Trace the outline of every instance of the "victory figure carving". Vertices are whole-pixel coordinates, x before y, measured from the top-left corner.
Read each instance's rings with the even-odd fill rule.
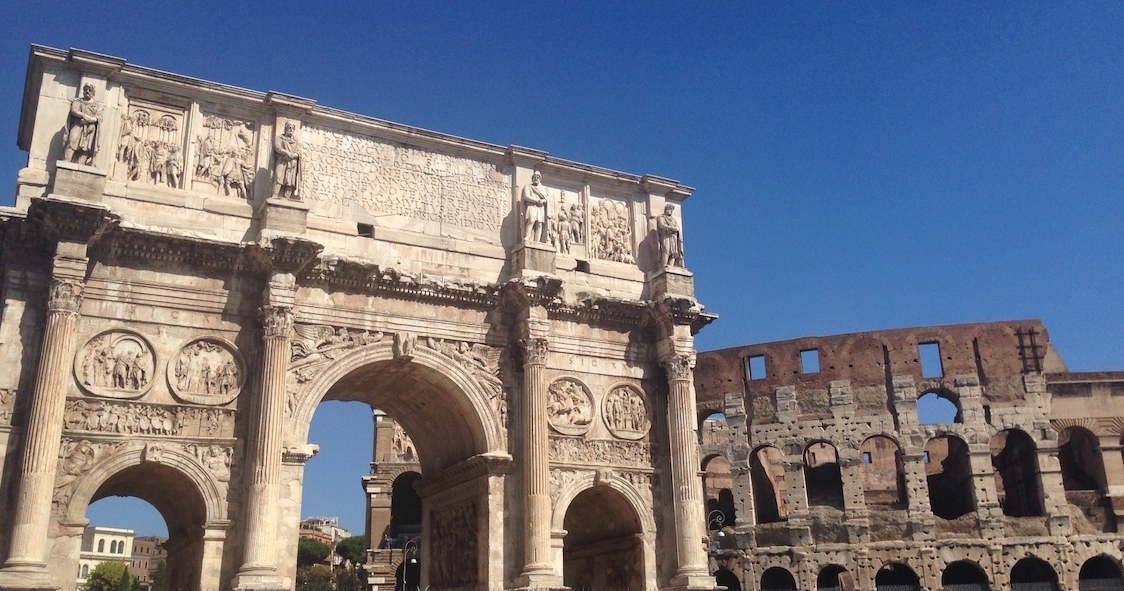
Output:
[[[296,201],[300,201],[299,188],[301,177],[301,157],[298,143],[294,135],[295,125],[291,122],[286,122],[284,132],[274,140],[274,172],[272,196]]]
[[[680,228],[677,219],[673,216],[674,208],[672,204],[665,205],[664,214],[656,218],[662,267],[684,267],[683,247]]]
[[[98,133],[100,122],[101,104],[94,101],[95,89],[91,84],[84,84],[81,91],[81,96],[72,100],[66,126],[64,137],[64,159],[69,162],[86,165],[92,165],[94,156],[98,148]]]
[[[539,171],[535,171],[532,176],[532,183],[523,188],[521,198],[524,225],[523,242],[546,242],[543,236],[547,218],[547,205],[548,201],[546,191],[541,182],[542,176]]]

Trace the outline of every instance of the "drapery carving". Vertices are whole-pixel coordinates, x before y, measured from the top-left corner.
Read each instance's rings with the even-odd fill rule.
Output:
[[[81,348],[75,358],[75,375],[81,388],[92,395],[119,398],[133,398],[141,396],[151,387],[156,360],[152,346],[141,336],[130,331],[113,330],[102,333],[91,339]]]
[[[547,416],[550,427],[559,433],[566,435],[581,435],[587,432],[592,424],[593,412],[592,398],[588,389],[580,381],[570,378],[562,378],[553,382],[548,389],[548,397]]]
[[[201,338],[188,342],[168,364],[168,383],[173,393],[182,400],[199,404],[212,405],[222,405],[230,402],[238,396],[245,382],[246,372],[240,357],[231,345],[219,339],[209,338]]]

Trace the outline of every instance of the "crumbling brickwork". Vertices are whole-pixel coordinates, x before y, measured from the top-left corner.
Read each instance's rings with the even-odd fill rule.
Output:
[[[1121,451],[1124,416],[1124,372],[1074,373],[1067,371],[1039,320],[1025,320],[868,332],[743,346],[699,354],[696,377],[703,457],[714,467],[727,462],[734,515],[724,515],[721,525],[709,520],[712,564],[721,584],[742,589],[825,589],[899,591],[918,589],[1047,591],[1123,588],[1120,564],[1124,536],[1117,533],[1117,517],[1124,509],[1124,462]],[[704,467],[709,482],[726,482],[716,469]],[[707,498],[725,494],[708,486]]]

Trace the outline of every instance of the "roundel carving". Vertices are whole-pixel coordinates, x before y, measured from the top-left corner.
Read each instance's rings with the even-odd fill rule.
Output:
[[[156,358],[151,344],[137,333],[121,330],[109,330],[101,333],[90,339],[79,351],[75,359],[75,375],[81,388],[88,393],[97,396],[127,399],[142,397],[152,386]]]
[[[198,404],[211,405],[220,405],[228,403],[236,398],[244,385],[246,372],[241,359],[232,345],[221,339],[205,337],[193,340],[184,345],[168,364],[167,377],[170,389],[181,400]]]
[[[649,431],[651,424],[650,411],[644,396],[635,387],[628,385],[619,385],[610,390],[603,400],[602,405],[602,416],[607,427],[612,434],[619,438],[629,440],[637,440],[643,438]]]
[[[584,384],[572,378],[561,378],[552,383],[548,390],[548,422],[552,429],[564,435],[582,435],[588,431],[592,423],[593,407],[591,394]]]

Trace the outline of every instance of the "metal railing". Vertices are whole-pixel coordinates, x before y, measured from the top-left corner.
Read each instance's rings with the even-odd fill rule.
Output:
[[[1117,578],[1108,578],[1106,579],[1082,579],[1078,581],[1080,591],[1124,591],[1124,580]]]

